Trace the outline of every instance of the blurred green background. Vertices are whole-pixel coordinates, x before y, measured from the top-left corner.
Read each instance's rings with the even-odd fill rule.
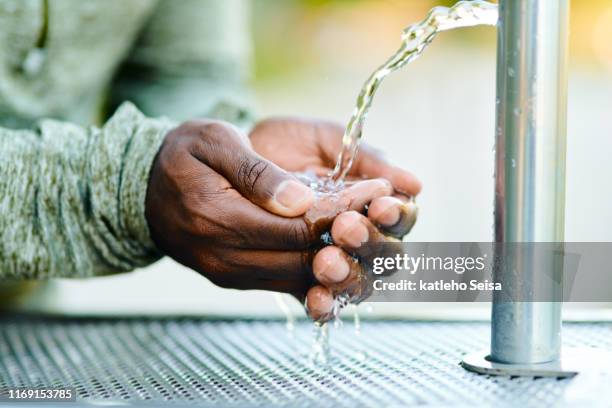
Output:
[[[420,59],[389,77],[381,86],[365,126],[364,140],[382,150],[391,161],[411,171],[421,179],[425,188],[417,199],[420,209],[417,224],[407,239],[419,242],[487,242],[493,238],[493,153],[495,129],[495,56],[496,30],[492,27],[478,27],[440,34]],[[409,24],[421,20],[433,5],[451,5],[453,1],[405,0],[244,0],[252,6],[253,77],[252,88],[260,115],[295,115],[321,117],[345,123],[353,110],[356,96],[364,80],[397,49],[402,29]],[[612,185],[609,181],[612,144],[612,0],[572,0],[568,125],[566,241],[612,241]],[[186,313],[249,316],[282,314],[270,293],[232,291],[219,288],[167,258],[151,267],[134,273],[85,281],[59,281],[46,299],[41,297],[42,309],[76,313],[154,313],[163,314]],[[488,318],[489,312],[486,304],[456,305],[376,304],[376,314],[386,316],[413,316],[437,318]],[[303,308],[294,300],[290,300],[294,314],[303,316]]]
[[[428,0],[253,0],[255,56],[255,71],[257,79],[265,79],[279,74],[286,75],[290,72],[315,68],[319,65],[355,61],[361,52],[373,52],[388,51],[397,45],[400,32],[407,24],[421,19],[430,8],[436,6],[451,6],[456,2],[451,0],[432,1]],[[572,62],[605,66],[612,68],[612,0],[572,0],[571,5],[571,33],[570,42]],[[452,35],[453,41],[472,46],[492,48],[496,45],[494,36],[482,36],[478,30],[463,30]]]

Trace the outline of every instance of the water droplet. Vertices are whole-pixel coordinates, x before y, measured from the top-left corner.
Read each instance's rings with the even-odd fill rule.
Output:
[[[509,67],[508,70],[508,74],[510,77],[514,77],[515,75],[515,70],[511,67]]]
[[[364,351],[359,351],[355,353],[355,359],[360,362],[364,362],[367,358],[367,353]]]
[[[517,160],[513,159],[511,161],[512,168],[515,168],[516,166],[516,161]]]

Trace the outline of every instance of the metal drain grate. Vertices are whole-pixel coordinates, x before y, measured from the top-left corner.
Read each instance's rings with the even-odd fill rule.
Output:
[[[163,401],[181,404],[222,405],[378,406],[433,405],[497,405],[540,406],[557,404],[568,400],[568,392],[576,380],[501,378],[481,376],[464,371],[458,364],[463,354],[487,347],[489,325],[482,323],[414,322],[365,322],[358,336],[350,323],[331,331],[332,361],[328,369],[314,368],[307,355],[311,348],[312,326],[308,322],[298,323],[292,336],[282,321],[212,321],[192,319],[135,319],[113,320],[35,319],[0,319],[0,387],[73,387],[85,402],[159,403]],[[565,343],[570,346],[593,346],[612,350],[612,324],[565,324]],[[598,397],[612,392],[605,384],[597,393]]]

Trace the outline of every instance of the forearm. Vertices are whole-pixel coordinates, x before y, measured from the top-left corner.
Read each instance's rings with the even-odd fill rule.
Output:
[[[144,212],[144,204],[149,173],[153,160],[171,124],[166,121],[146,118],[131,105],[125,105],[100,129],[95,128],[85,129],[71,124],[48,120],[42,122],[38,131],[19,131],[0,129],[0,279],[43,279],[55,277],[87,277],[130,270],[154,261],[159,256],[150,238]]]

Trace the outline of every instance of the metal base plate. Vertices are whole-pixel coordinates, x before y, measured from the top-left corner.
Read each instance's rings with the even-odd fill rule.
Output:
[[[311,322],[297,321],[292,332],[287,331],[285,321],[255,320],[211,320],[196,318],[156,318],[92,319],[29,317],[0,318],[0,387],[74,388],[82,403],[102,405],[135,405],[139,407],[181,406],[194,405],[200,407],[325,407],[342,408],[391,406],[451,407],[612,407],[612,365],[606,372],[591,376],[581,374],[572,379],[511,377],[476,375],[461,368],[458,363],[462,357],[472,351],[486,348],[490,341],[490,322],[451,322],[363,321],[358,334],[348,318],[341,327],[330,327],[330,367],[315,366],[311,360],[313,326]],[[563,342],[568,347],[595,347],[612,352],[612,323],[564,323]],[[24,408],[31,404],[19,403],[17,408]]]
[[[482,351],[465,356],[461,363],[462,367],[470,371],[482,374],[501,376],[524,377],[546,377],[567,378],[572,377],[582,372],[596,373],[604,371],[612,366],[612,352],[607,351],[594,348],[563,348],[561,360],[552,362],[536,364],[508,364],[491,361],[489,357],[489,351]]]

